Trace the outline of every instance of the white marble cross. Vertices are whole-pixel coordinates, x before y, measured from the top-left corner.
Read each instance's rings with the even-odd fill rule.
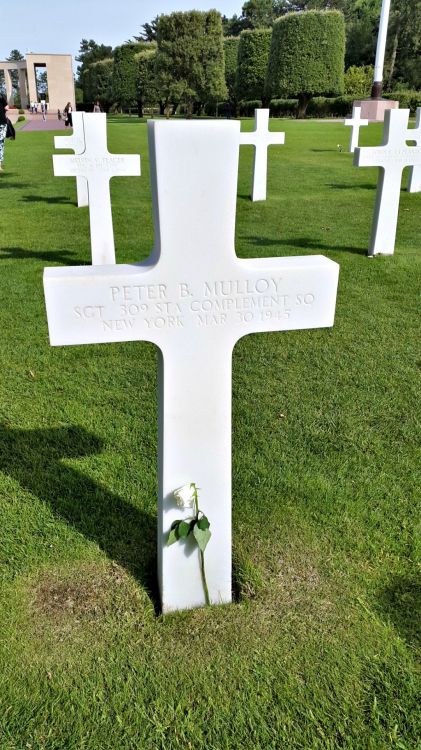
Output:
[[[141,340],[155,343],[159,348],[159,436],[158,570],[163,612],[205,604],[197,548],[186,544],[165,545],[172,522],[181,514],[174,501],[173,490],[192,481],[200,488],[200,508],[210,517],[212,536],[204,556],[211,603],[231,602],[231,374],[233,345],[243,336],[252,332],[294,330],[333,326],[339,266],[323,256],[241,259],[236,256],[234,243],[240,135],[239,122],[148,121],[155,243],[150,259],[139,264],[45,269],[44,284],[51,345],[55,346]]]
[[[345,126],[349,126],[352,128],[351,133],[350,145],[349,149],[350,153],[354,153],[355,149],[358,145],[359,137],[359,133],[360,127],[364,126],[368,126],[368,119],[361,119],[361,107],[355,106],[353,108],[352,118],[344,121]]]
[[[95,113],[84,117],[85,151],[79,155],[53,155],[53,168],[55,176],[65,176],[84,177],[88,183],[92,265],[115,264],[115,252],[110,193],[110,178],[117,176],[140,176],[140,157],[136,155],[111,154],[107,148],[106,114]]]
[[[253,132],[244,132],[240,133],[240,145],[254,145],[254,157],[252,191],[252,201],[266,200],[267,194],[267,173],[268,145],[282,145],[285,141],[285,132],[273,132],[269,131],[269,109],[255,109],[255,126]]]
[[[369,256],[380,254],[394,254],[403,168],[410,166],[421,168],[421,147],[419,140],[421,133],[421,126],[415,130],[408,130],[409,113],[408,109],[390,110],[385,113],[384,129],[382,145],[378,147],[370,147],[356,148],[354,158],[354,165],[361,166],[380,167],[380,173],[378,181],[371,238],[368,252]],[[414,140],[418,142],[418,146],[407,146],[407,140]]]
[[[421,166],[412,166],[409,172],[408,187],[408,192],[415,193],[421,192]],[[421,108],[417,108],[416,117],[415,128],[408,131],[408,140],[411,140],[413,135],[417,135],[417,145],[421,146]]]
[[[65,149],[73,150],[76,155],[80,155],[84,153],[85,149],[84,120],[85,113],[81,112],[72,112],[73,130],[73,134],[66,136],[57,136],[53,139],[56,150]],[[77,185],[77,197],[78,207],[87,207],[89,202],[88,195],[88,186],[86,178],[77,175],[76,179]]]

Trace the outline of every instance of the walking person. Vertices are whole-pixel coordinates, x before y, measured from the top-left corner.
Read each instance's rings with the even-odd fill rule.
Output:
[[[0,96],[0,173],[3,172],[4,148],[7,130],[7,111],[9,108],[7,103],[7,99],[3,96]]]
[[[68,127],[68,126],[73,127],[72,116],[72,107],[71,102],[67,102],[65,109],[64,107],[65,119],[65,126]]]

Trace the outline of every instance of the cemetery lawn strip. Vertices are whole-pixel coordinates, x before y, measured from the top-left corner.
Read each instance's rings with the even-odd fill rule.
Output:
[[[239,257],[324,254],[341,265],[336,319],[334,329],[248,336],[237,343],[233,358],[233,537],[235,604],[163,616],[156,613],[156,349],[147,343],[49,348],[41,275],[45,266],[90,263],[88,210],[76,208],[74,180],[52,177],[53,133],[18,133],[15,143],[6,144],[5,174],[0,177],[0,249],[2,302],[0,488],[0,750],[179,750],[337,750],[413,750],[419,746],[420,553],[419,442],[419,318],[421,195],[402,194],[395,256],[366,259],[377,171],[354,167],[346,148],[350,132],[339,123],[270,121],[271,128],[287,131],[285,146],[269,148],[268,200],[263,203],[250,203],[252,148],[241,148],[236,243]],[[109,123],[109,150],[142,155],[142,178],[120,178],[111,185],[118,262],[133,262],[148,256],[153,240],[146,129],[135,117]],[[382,133],[378,125],[361,129],[361,145],[378,145]]]

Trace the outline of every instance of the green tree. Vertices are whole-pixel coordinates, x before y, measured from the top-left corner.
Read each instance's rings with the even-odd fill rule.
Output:
[[[82,75],[82,81],[83,99],[85,107],[92,108],[95,102],[99,101],[102,109],[107,112],[113,101],[113,93],[112,89],[113,75],[113,68],[114,62],[112,58],[100,60],[89,65],[84,71]]]
[[[361,98],[370,96],[373,81],[374,69],[372,65],[366,66],[352,66],[345,71],[344,88],[345,94],[351,96]]]
[[[268,103],[269,99],[266,82],[268,61],[271,45],[272,29],[254,29],[252,30],[247,30],[241,33],[238,51],[238,61],[236,85],[238,98],[248,100],[261,100],[264,105]]]
[[[152,105],[158,103],[160,99],[156,73],[156,62],[157,48],[155,43],[150,43],[149,48],[143,50],[135,55],[135,60],[137,67],[136,86],[137,94],[138,110],[139,116],[143,116],[143,107],[146,105]]]
[[[392,6],[389,30],[388,59],[388,85],[391,90],[395,82],[404,81],[414,88],[421,88],[421,0],[395,0]]]
[[[76,59],[80,64],[77,69],[77,81],[80,86],[81,84],[83,71],[90,65],[95,62],[112,57],[113,51],[111,46],[101,44],[99,45],[93,40],[82,39],[80,45],[79,53]]]
[[[224,42],[225,68],[225,77],[229,101],[232,108],[235,114],[237,113],[237,102],[238,100],[236,82],[238,61],[238,52],[240,40],[239,37],[225,37]]]
[[[203,12],[191,11],[186,13],[178,12],[159,17],[157,38],[158,48],[156,63],[157,69],[158,83],[167,104],[181,102],[186,106],[188,114],[192,114],[194,106],[200,108],[203,104],[225,99],[227,95],[225,80],[224,58],[221,15],[216,11]]]
[[[146,23],[142,25],[142,30],[139,35],[133,38],[137,41],[155,42],[157,39],[157,31],[159,16],[157,15],[150,23]]]
[[[242,8],[242,16],[246,23],[246,28],[254,29],[259,28],[272,27],[275,17],[274,3],[273,0],[246,0]]]
[[[116,48],[114,52],[114,61],[112,83],[113,102],[122,108],[130,108],[136,106],[137,100],[137,65],[135,59],[135,55],[143,49],[146,44],[135,42],[129,42]]]
[[[343,93],[344,85],[345,26],[343,14],[337,11],[309,11],[304,13],[290,13],[274,22],[268,72],[268,88],[272,96],[296,96],[299,101],[297,116],[304,117],[311,96]]]

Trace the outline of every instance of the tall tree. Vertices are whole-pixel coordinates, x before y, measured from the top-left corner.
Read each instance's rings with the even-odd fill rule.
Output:
[[[82,83],[82,75],[85,69],[94,62],[112,57],[113,52],[112,47],[102,44],[98,44],[92,39],[88,40],[86,39],[82,39],[80,45],[78,56],[76,56],[76,60],[81,63],[77,69],[77,79],[80,84]]]
[[[272,95],[297,96],[299,101],[298,117],[304,117],[310,99],[315,95],[339,94],[343,92],[344,82],[345,27],[343,14],[337,11],[309,11],[304,13],[290,13],[277,20],[274,25],[272,35],[272,42],[268,70],[268,87]]]
[[[134,37],[135,41],[140,41],[153,42],[157,40],[157,31],[159,16],[157,15],[150,23],[146,23],[142,25],[142,30],[139,35]]]
[[[114,62],[112,58],[107,58],[93,63],[84,70],[82,76],[83,100],[85,107],[92,108],[95,102],[99,101],[103,110],[107,111],[113,102],[112,79],[113,81],[113,68]]]
[[[114,61],[112,85],[113,97],[114,102],[122,108],[129,108],[135,106],[137,102],[137,65],[135,59],[135,55],[143,49],[145,43],[130,42],[116,48],[114,52]]]
[[[237,112],[237,101],[238,101],[236,80],[237,76],[238,56],[240,37],[233,37],[225,37],[224,42],[225,68],[225,77],[230,105],[236,115]]]
[[[159,16],[157,40],[158,45],[157,60],[157,72],[159,84],[166,102],[184,102],[189,115],[193,113],[193,108],[207,103],[225,99],[227,94],[225,80],[224,58],[221,15],[216,11],[203,12],[191,11],[189,12],[179,12]]]
[[[152,105],[158,103],[160,99],[159,91],[157,83],[156,70],[156,60],[157,50],[156,43],[152,42],[149,47],[144,49],[135,55],[135,61],[137,66],[136,85],[138,108],[138,113],[141,118],[143,115],[143,109],[146,104]]]
[[[246,30],[241,33],[238,52],[238,58],[236,87],[238,98],[248,100],[260,100],[266,106],[269,102],[266,81],[269,56],[272,32],[271,28],[259,28],[261,29]]]

